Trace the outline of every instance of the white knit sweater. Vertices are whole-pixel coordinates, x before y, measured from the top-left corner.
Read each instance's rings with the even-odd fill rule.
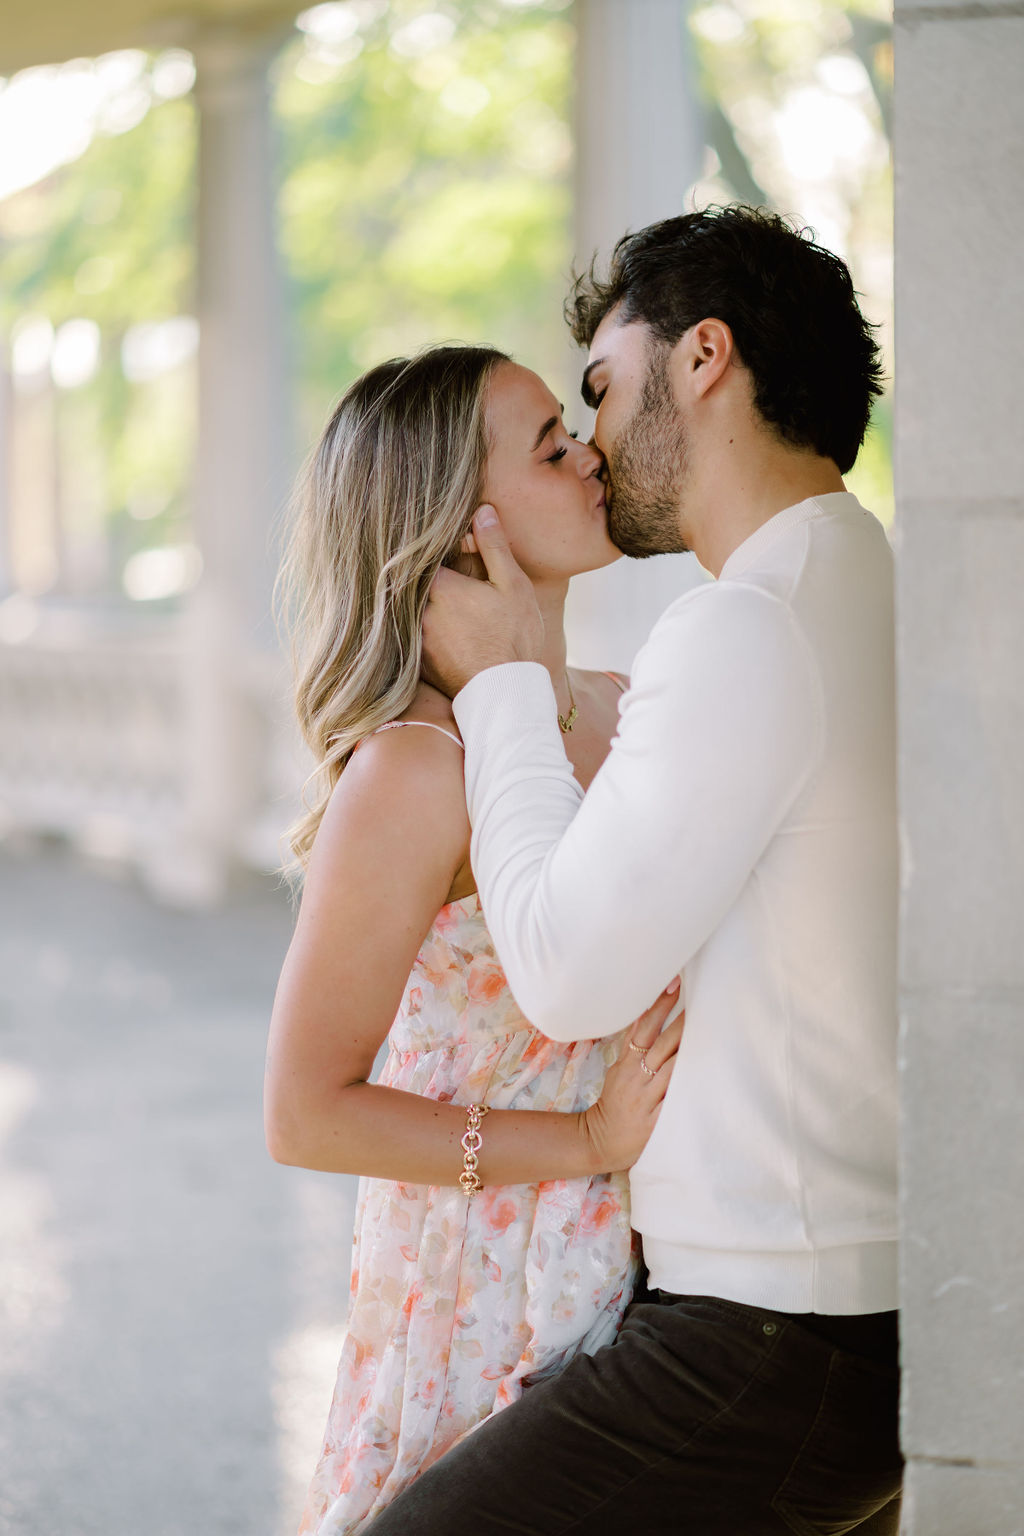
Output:
[[[637,658],[611,753],[584,799],[565,758],[548,674],[536,664],[511,664],[479,673],[454,702],[465,745],[473,863],[491,933],[520,1007],[543,1032],[562,1041],[616,1032],[646,1008],[676,972],[683,970],[687,1017],[679,1058],[656,1130],[632,1174],[633,1213],[654,1285],[673,1292],[711,1295],[782,1310],[853,1314],[896,1306],[896,844],[892,560],[882,527],[847,493],[807,500],[776,515],[733,553],[716,583],[689,592],[668,609]]]

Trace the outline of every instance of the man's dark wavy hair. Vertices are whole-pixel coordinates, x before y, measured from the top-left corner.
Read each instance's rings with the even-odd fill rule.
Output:
[[[873,399],[882,393],[883,372],[873,326],[861,315],[849,271],[843,260],[814,241],[811,231],[798,229],[767,209],[730,204],[674,217],[622,237],[614,249],[607,280],[598,280],[594,266],[576,280],[566,304],[566,316],[577,344],[589,346],[603,317],[620,304],[622,322],[643,321],[660,340],[672,346],[698,321],[715,318],[730,326],[739,358],[752,375],[755,407],[783,440],[833,460],[843,474],[852,467],[867,429]]]

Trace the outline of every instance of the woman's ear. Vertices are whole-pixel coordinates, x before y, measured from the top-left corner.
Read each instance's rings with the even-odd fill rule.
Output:
[[[458,549],[445,558],[444,565],[460,574],[483,580],[487,579],[486,567],[478,553],[476,541],[472,531],[468,531],[462,539]]]

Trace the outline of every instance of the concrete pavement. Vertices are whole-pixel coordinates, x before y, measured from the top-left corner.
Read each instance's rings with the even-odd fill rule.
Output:
[[[288,904],[272,883],[251,882],[220,914],[181,914],[157,908],[133,883],[92,872],[58,849],[0,852],[0,1533],[22,1536],[292,1536],[326,1416],[346,1301],[355,1180],[277,1168],[263,1147],[260,1098],[265,1034],[273,988],[292,924]]]

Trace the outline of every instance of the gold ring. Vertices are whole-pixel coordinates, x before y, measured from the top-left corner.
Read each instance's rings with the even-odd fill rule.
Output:
[[[650,1068],[646,1060],[647,1052],[647,1048],[635,1048],[640,1058],[639,1064],[642,1071],[651,1079],[655,1078],[656,1072]]]

